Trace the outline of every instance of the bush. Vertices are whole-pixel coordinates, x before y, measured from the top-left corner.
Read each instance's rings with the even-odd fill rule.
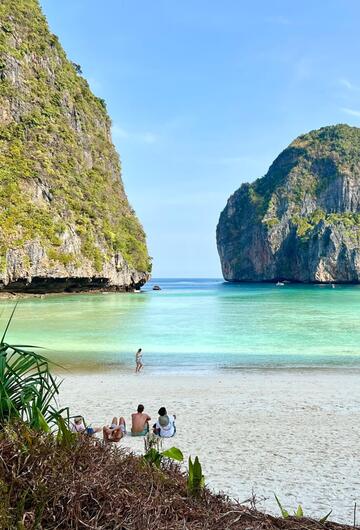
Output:
[[[84,435],[76,436],[72,445],[60,443],[50,434],[32,431],[23,424],[14,424],[0,434],[0,529],[63,530],[67,529],[136,530],[200,530],[279,529],[318,530],[324,527],[317,522],[305,518],[299,519],[289,518],[281,519],[266,515],[231,501],[223,495],[215,495],[205,488],[199,498],[188,496],[186,476],[181,472],[179,466],[165,458],[159,469],[144,462],[143,457],[137,457],[120,448],[103,444],[95,439]],[[326,528],[337,530],[348,527],[326,522]]]
[[[142,457],[137,457],[119,448],[106,446],[90,437],[79,435],[72,447],[59,444],[52,435],[32,432],[22,424],[7,428],[0,437],[0,495],[2,507],[3,528],[15,528],[19,521],[24,521],[24,528],[42,528],[48,530],[55,528],[67,529],[76,528],[113,529],[117,528],[150,530],[161,528],[185,528],[184,520],[188,529],[213,528],[225,528],[224,524],[234,518],[234,514],[225,515],[229,507],[224,498],[206,492],[201,502],[188,498],[186,492],[186,479],[177,466],[167,459],[163,461],[160,470],[145,463]],[[245,508],[234,507],[237,517]]]

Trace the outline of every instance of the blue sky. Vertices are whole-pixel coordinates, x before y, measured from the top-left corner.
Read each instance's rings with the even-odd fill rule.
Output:
[[[360,42],[359,38],[360,2],[356,0],[305,0],[293,3],[286,0],[182,0],[178,3],[174,0],[103,0],[40,0],[53,32],[58,35],[70,59],[80,64],[94,92],[105,99],[113,122],[113,139],[121,157],[126,191],[147,233],[150,253],[154,258],[154,277],[221,277],[215,238],[216,223],[227,199],[241,184],[265,174],[272,160],[299,134],[328,124],[343,123],[360,126]]]

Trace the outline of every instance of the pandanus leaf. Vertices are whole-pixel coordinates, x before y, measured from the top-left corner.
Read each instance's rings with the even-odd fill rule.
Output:
[[[69,448],[73,447],[73,446],[76,441],[77,434],[76,433],[72,433],[67,426],[65,419],[60,415],[62,414],[57,414],[56,417],[56,421],[58,428],[57,439],[58,443],[60,443],[64,446],[68,447]]]
[[[285,510],[280,502],[280,501],[276,495],[274,495],[277,503],[279,507],[281,514],[283,518],[287,518],[289,517],[289,513],[286,509]]]
[[[299,504],[296,512],[295,513],[295,517],[298,518],[302,518],[304,516],[303,511],[301,504]]]
[[[15,312],[15,306],[8,321],[0,343],[0,428],[8,421],[14,419],[22,419],[35,428],[49,432],[51,424],[56,426],[56,405],[55,398],[59,391],[59,384],[50,372],[48,358],[29,349],[36,347],[28,345],[24,346],[6,344],[4,341]]]
[[[201,491],[205,486],[205,478],[202,473],[202,468],[198,457],[196,457],[193,463],[191,457],[189,457],[189,465],[187,485],[189,493],[195,496],[199,495]]]
[[[318,521],[322,524],[324,524],[325,523],[332,512],[332,510],[330,510],[330,511]]]

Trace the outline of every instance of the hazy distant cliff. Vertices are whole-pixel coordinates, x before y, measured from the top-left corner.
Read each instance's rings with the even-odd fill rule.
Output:
[[[300,136],[285,149],[272,164],[267,174],[252,184],[244,184],[230,197],[224,210],[221,214],[217,229],[217,242],[224,278],[230,281],[269,281],[284,280],[307,282],[360,282],[360,129],[343,125],[325,127]]]
[[[51,291],[99,287],[119,289],[133,288],[142,284],[147,280],[150,267],[144,232],[127,199],[120,176],[120,161],[111,140],[110,129],[111,124],[103,101],[92,94],[87,83],[81,76],[79,67],[68,60],[57,38],[49,32],[48,27],[37,0],[1,0],[0,5],[0,289],[10,290]]]

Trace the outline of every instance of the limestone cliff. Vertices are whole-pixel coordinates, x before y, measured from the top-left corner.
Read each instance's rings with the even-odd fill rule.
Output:
[[[343,125],[322,128],[299,137],[284,150],[272,164],[267,174],[252,184],[244,184],[230,197],[224,210],[221,214],[217,230],[217,242],[224,278],[230,281],[271,281],[284,280],[304,282],[360,282],[360,129]]]
[[[93,95],[78,66],[68,60],[56,36],[51,34],[37,0],[0,0],[0,289],[16,291],[57,291],[99,288],[118,289],[130,289],[142,285],[149,277],[150,265],[144,232],[128,201],[122,184],[119,158],[112,143],[110,131],[111,124],[104,101]]]

